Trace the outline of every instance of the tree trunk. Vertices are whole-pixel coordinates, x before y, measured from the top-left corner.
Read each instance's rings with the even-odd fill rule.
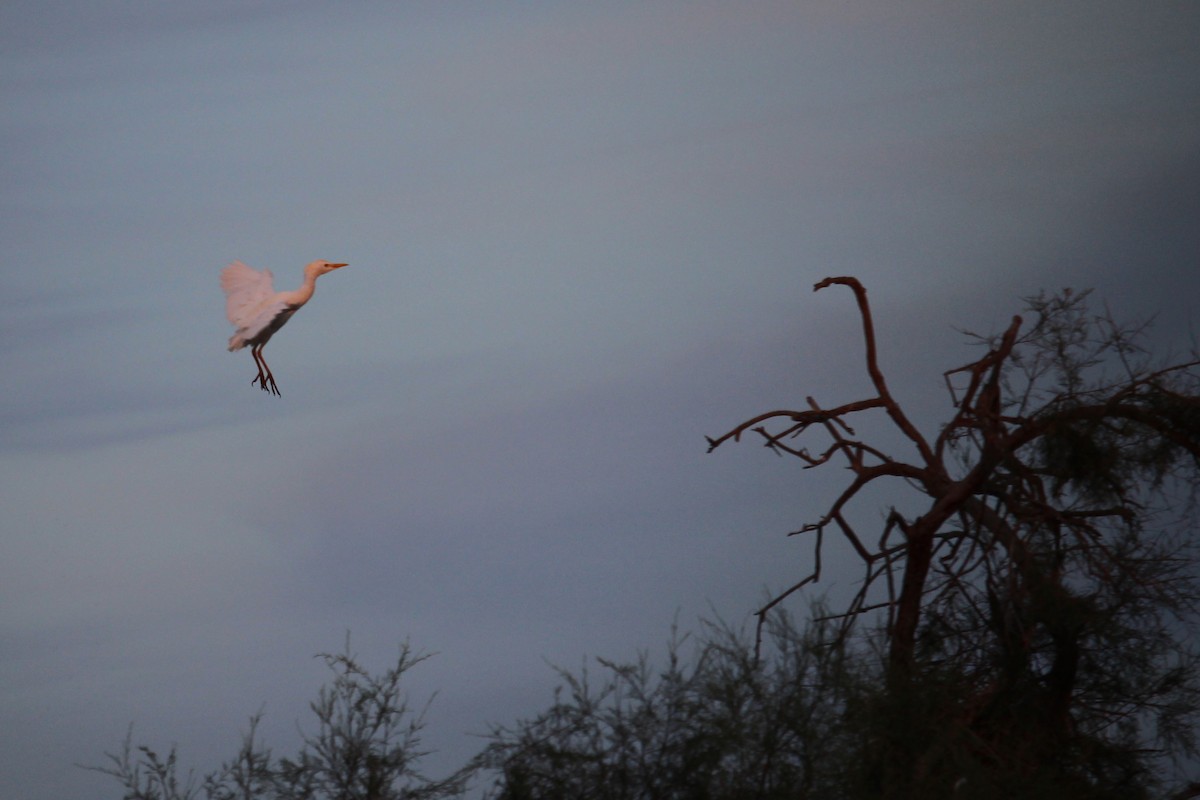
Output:
[[[895,618],[890,641],[890,664],[893,672],[899,671],[902,676],[907,676],[913,662],[913,650],[921,611],[925,585],[931,562],[934,530],[930,530],[919,520],[909,528],[905,567],[900,595],[897,600]]]

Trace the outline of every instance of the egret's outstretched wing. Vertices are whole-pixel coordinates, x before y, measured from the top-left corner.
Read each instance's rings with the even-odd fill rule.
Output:
[[[261,318],[268,305],[272,304],[276,293],[273,287],[273,276],[269,270],[256,271],[239,261],[235,261],[221,271],[220,278],[221,286],[227,297],[227,319],[240,330],[250,328],[257,317]]]
[[[243,326],[238,328],[230,340],[228,348],[232,351],[240,349],[248,344],[265,344],[278,329],[294,314],[298,307],[290,305],[277,294],[275,298],[259,307],[256,314]]]

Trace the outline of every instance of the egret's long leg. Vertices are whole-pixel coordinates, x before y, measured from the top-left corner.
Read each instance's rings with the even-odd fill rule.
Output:
[[[269,390],[277,396],[281,396],[275,380],[266,361],[262,353],[262,346],[260,346],[258,356],[262,366],[266,373],[266,381],[261,383],[264,390],[268,389],[267,382],[269,382]]]
[[[281,397],[279,390],[262,353],[262,344],[252,348],[252,353],[258,370],[258,374],[256,378],[252,380],[252,385],[256,383],[265,391],[269,391]]]
[[[257,375],[255,379],[252,379],[252,385],[256,384],[260,384],[262,389],[267,390],[266,381],[263,369],[263,364],[260,358],[259,350],[259,346],[255,345],[251,349],[251,353],[257,369]]]

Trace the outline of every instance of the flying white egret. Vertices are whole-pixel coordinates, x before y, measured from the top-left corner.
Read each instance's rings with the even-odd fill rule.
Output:
[[[261,389],[280,395],[276,382],[262,354],[263,347],[270,339],[313,295],[317,277],[347,265],[318,260],[306,265],[304,272],[304,280],[300,288],[294,291],[274,292],[272,273],[268,269],[255,270],[236,260],[221,271],[220,282],[227,299],[226,311],[228,320],[236,327],[236,333],[229,339],[228,351],[236,351],[249,344],[259,373],[251,384],[259,383]]]

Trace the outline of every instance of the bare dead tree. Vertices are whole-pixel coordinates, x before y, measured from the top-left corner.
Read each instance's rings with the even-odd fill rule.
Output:
[[[1116,619],[1136,636],[1167,635],[1160,614],[1194,613],[1197,596],[1193,558],[1166,515],[1193,510],[1200,471],[1200,358],[1154,367],[1138,343],[1142,329],[1117,326],[1110,315],[1090,316],[1084,292],[1029,298],[1032,326],[1016,315],[1000,335],[974,338],[988,348],[982,357],[944,373],[953,412],[935,436],[922,433],[894,397],[878,361],[875,330],[865,288],[853,277],[829,277],[814,286],[817,291],[837,284],[853,290],[861,320],[872,395],[826,408],[809,395],[805,408],[763,413],[708,441],[709,451],[752,432],[775,452],[796,457],[809,469],[839,462],[849,468],[851,480],[820,517],[790,534],[812,537],[812,570],[757,610],[759,634],[770,610],[819,578],[827,531],[847,541],[864,566],[861,586],[839,615],[844,635],[865,612],[882,614],[889,684],[911,686],[923,647],[935,664],[951,663],[977,687],[956,711],[955,725],[987,739],[986,728],[1005,728],[1000,709],[1034,678],[1040,730],[1073,731],[1072,711],[1087,699],[1081,661],[1093,656]],[[851,508],[867,488],[902,481],[911,497],[923,497],[920,513],[905,515],[893,507],[874,536],[852,519]],[[859,418],[881,413],[915,450],[915,458],[899,459],[856,433]],[[1099,718],[1109,725],[1155,702],[1147,691],[1106,706]],[[823,432],[826,441],[814,448],[796,440]]]

